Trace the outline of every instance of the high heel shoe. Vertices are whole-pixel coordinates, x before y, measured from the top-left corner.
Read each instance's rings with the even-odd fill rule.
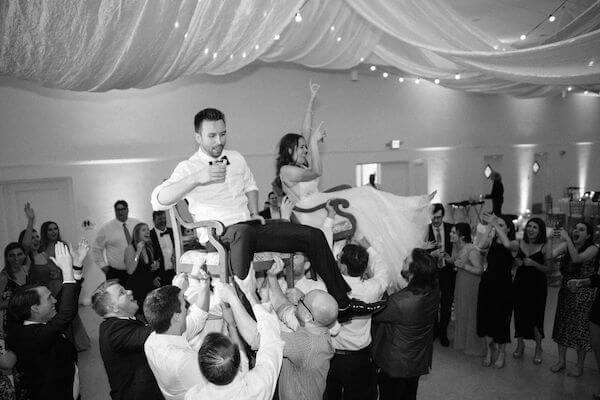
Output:
[[[551,372],[556,373],[560,372],[564,370],[566,366],[564,363],[559,362],[551,367],[550,370]]]

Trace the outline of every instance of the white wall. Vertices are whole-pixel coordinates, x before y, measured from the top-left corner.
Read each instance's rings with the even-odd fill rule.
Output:
[[[32,83],[0,78],[0,180],[9,180],[66,176],[73,177],[77,227],[87,218],[98,224],[112,217],[112,203],[119,198],[128,199],[132,215],[149,221],[151,213],[148,197],[150,190],[168,175],[177,162],[195,150],[191,135],[193,114],[207,106],[218,107],[227,114],[228,146],[245,154],[261,188],[261,204],[274,176],[274,153],[278,139],[286,132],[297,131],[301,125],[310,78],[322,85],[315,113],[315,121],[325,120],[328,136],[323,148],[324,166],[323,188],[354,181],[355,163],[422,160],[427,166],[428,190],[439,189],[438,200],[446,202],[464,199],[482,192],[481,175],[484,154],[503,154],[506,212],[530,207],[532,180],[530,166],[537,152],[547,152],[548,164],[541,167],[551,169],[552,188],[555,198],[567,186],[583,183],[592,188],[600,188],[600,132],[600,98],[577,96],[562,98],[521,100],[504,96],[477,95],[450,90],[427,83],[398,82],[373,76],[361,76],[358,82],[352,82],[347,73],[327,73],[286,66],[251,67],[228,76],[184,80],[144,90],[113,91],[105,93],[82,93],[42,88]],[[384,144],[395,137],[404,141],[401,151],[389,151]],[[533,144],[529,147],[514,147],[520,144]],[[576,146],[575,142],[594,142]]]

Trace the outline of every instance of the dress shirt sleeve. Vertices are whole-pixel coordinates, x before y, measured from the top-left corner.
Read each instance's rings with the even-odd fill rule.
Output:
[[[190,310],[186,318],[186,330],[184,334],[187,340],[190,341],[201,332],[204,328],[208,317],[208,313],[200,308],[194,304],[190,305]]]
[[[268,391],[265,395],[264,399],[271,399],[274,393],[283,358],[283,349],[285,344],[280,335],[279,325],[279,321],[276,315],[272,312],[267,312],[263,305],[253,305],[253,310],[257,319],[257,329],[260,336],[259,350],[257,351],[255,367],[247,373],[245,380],[250,383],[261,382]]]
[[[142,325],[133,321],[128,321],[124,320],[118,323],[113,324],[112,328],[108,333],[108,341],[113,349],[118,352],[131,353],[140,352],[144,352],[144,343],[152,331],[150,327]]]
[[[107,261],[105,259],[104,255],[104,251],[106,243],[106,225],[103,225],[99,230],[93,245],[92,250],[93,259],[96,265],[100,267],[103,267],[107,265]]]
[[[374,248],[370,247],[368,250],[370,268],[373,274],[371,278],[365,281],[369,296],[372,297],[372,301],[379,300],[387,288],[389,280],[389,270],[387,266]]]
[[[243,179],[244,193],[246,193],[252,191],[258,191],[258,187],[255,181],[253,174],[250,169],[246,162],[246,160],[241,156],[240,155],[241,160],[243,163],[243,170],[244,168]]]
[[[207,380],[202,374],[199,367],[198,358],[198,353],[190,347],[187,351],[175,360],[174,359],[177,370],[177,374],[182,384],[185,388],[189,389],[198,384],[207,384]]]
[[[169,178],[156,187],[154,189],[151,194],[151,203],[153,211],[160,211],[167,210],[171,207],[177,203],[169,204],[161,204],[158,200],[158,194],[164,187],[176,182],[190,175],[191,173],[190,169],[187,164],[187,160],[179,163],[174,170]]]
[[[301,363],[305,359],[306,355],[310,350],[311,343],[307,336],[303,334],[296,332],[282,332],[281,336],[285,343],[284,351],[282,355],[293,363],[297,365]]]

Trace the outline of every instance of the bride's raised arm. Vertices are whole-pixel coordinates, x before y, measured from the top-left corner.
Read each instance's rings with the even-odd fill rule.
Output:
[[[311,94],[305,113],[304,119],[301,132],[302,136],[304,136],[306,140],[309,140],[312,132],[312,115],[314,103],[318,92],[320,88],[320,84],[312,83],[312,79],[309,83],[309,86]]]

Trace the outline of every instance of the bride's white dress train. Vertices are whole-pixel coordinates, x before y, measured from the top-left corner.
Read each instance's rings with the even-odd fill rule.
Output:
[[[357,187],[329,193],[323,193],[318,190],[318,179],[311,181],[297,183],[291,187],[282,181],[284,190],[297,207],[311,208],[333,198],[343,198],[348,200],[350,205],[347,211],[355,216],[357,221],[357,230],[356,237],[365,237],[387,265],[391,274],[390,291],[407,286],[400,273],[405,259],[414,248],[422,246],[430,219],[428,195],[404,197],[378,190],[368,186]],[[326,210],[320,210],[313,213],[294,213],[300,223],[321,228],[326,217]]]

